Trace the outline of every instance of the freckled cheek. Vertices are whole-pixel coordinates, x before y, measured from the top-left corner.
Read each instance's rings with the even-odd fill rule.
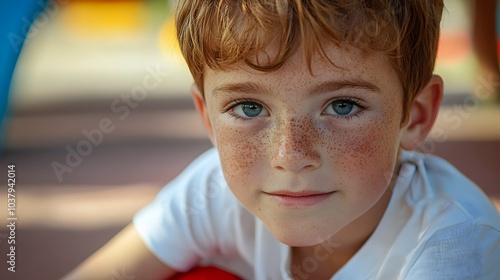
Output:
[[[228,183],[231,187],[244,186],[251,186],[253,181],[259,178],[259,169],[263,167],[266,163],[263,151],[266,145],[263,137],[248,127],[238,127],[234,125],[230,125],[219,122],[215,126],[215,130],[218,149],[225,177]]]
[[[336,144],[338,145],[333,149],[336,153],[330,154],[332,160],[339,169],[339,176],[341,173],[346,180],[351,180],[345,184],[352,187],[359,186],[358,191],[365,193],[376,193],[384,189],[388,184],[389,175],[392,170],[397,150],[396,131],[381,124],[373,124],[354,130],[343,132],[344,136]]]

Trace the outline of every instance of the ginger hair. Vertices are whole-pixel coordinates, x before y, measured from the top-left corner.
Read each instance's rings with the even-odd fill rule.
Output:
[[[221,69],[243,60],[251,67],[261,71],[272,71],[281,67],[301,46],[310,69],[311,58],[316,52],[328,59],[323,49],[324,43],[333,43],[341,47],[355,47],[365,51],[380,51],[385,53],[399,77],[404,90],[403,103],[403,114],[406,118],[409,107],[417,94],[429,81],[433,73],[437,50],[442,12],[444,7],[443,0],[255,0],[178,0],[176,12],[176,24],[177,36],[182,53],[198,87],[203,93],[203,76],[205,67]],[[265,52],[269,46],[273,48],[272,56]],[[262,53],[266,54],[266,59],[262,59]]]

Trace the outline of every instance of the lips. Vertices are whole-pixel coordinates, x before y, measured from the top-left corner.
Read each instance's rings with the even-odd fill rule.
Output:
[[[327,192],[309,191],[301,191],[297,192],[287,191],[278,191],[274,192],[265,192],[270,195],[286,196],[297,197],[301,197],[317,195],[322,195],[327,193],[331,193],[332,192]]]
[[[310,206],[318,204],[324,201],[336,192],[334,191],[329,192],[307,191],[301,191],[297,192],[287,191],[277,191],[275,192],[264,192],[265,195],[274,200],[280,204],[284,206]]]

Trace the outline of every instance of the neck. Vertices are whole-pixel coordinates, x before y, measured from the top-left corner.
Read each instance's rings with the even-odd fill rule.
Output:
[[[367,241],[378,225],[387,207],[391,197],[393,184],[391,183],[378,202],[365,213],[349,224],[329,239],[319,244],[305,247],[292,247],[292,264],[291,271],[294,279],[329,279],[351,259]]]

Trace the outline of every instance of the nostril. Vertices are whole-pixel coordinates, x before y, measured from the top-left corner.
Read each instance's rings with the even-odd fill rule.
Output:
[[[286,170],[294,173],[298,172],[303,169],[312,169],[316,168],[320,166],[321,160],[320,154],[316,151],[314,147],[310,146],[306,146],[296,143],[284,143],[282,142],[273,157],[272,163],[275,168],[279,170]]]
[[[273,166],[279,170],[286,170],[292,172],[297,172],[303,169],[313,169],[319,166],[321,162],[320,155],[316,149],[317,141],[313,141],[315,133],[311,131],[316,129],[309,119],[297,119],[292,117],[289,120],[281,122],[276,128],[274,136],[275,141],[274,146],[275,147],[272,162]]]

